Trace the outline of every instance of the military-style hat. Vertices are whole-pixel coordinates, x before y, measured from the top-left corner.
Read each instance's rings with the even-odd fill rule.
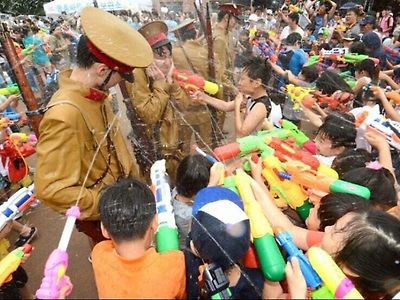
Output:
[[[111,69],[120,73],[123,78],[133,83],[133,76],[132,72],[135,67],[146,67],[151,64],[153,60],[153,56],[151,48],[143,36],[124,22],[115,16],[98,8],[92,7],[85,7],[81,12],[81,22],[83,30],[89,41],[87,45],[89,50],[100,62],[105,64]]]
[[[230,3],[219,4],[219,10],[226,13],[231,15],[239,19],[241,19],[241,11],[244,6],[240,4]]]
[[[140,28],[138,30],[144,37],[153,49],[155,49],[161,47],[170,43],[170,42],[167,37],[168,32],[168,28],[166,24],[164,22],[160,21],[154,21],[144,25]]]
[[[173,32],[177,38],[178,38],[188,31],[195,30],[195,28],[194,24],[195,20],[193,19],[188,19],[186,20],[185,20],[177,26],[169,31],[172,32]]]

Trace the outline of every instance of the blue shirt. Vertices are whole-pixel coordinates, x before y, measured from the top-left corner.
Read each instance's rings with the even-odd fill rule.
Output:
[[[23,40],[24,47],[26,48],[31,45],[34,45],[35,48],[32,54],[33,62],[34,64],[45,65],[50,63],[49,59],[46,53],[45,53],[41,39],[34,35],[27,35]]]

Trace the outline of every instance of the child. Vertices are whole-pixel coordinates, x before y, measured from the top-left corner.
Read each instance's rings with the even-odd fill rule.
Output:
[[[216,108],[223,111],[235,111],[235,127],[237,137],[244,136],[254,133],[263,127],[266,118],[274,124],[278,124],[282,116],[280,107],[269,99],[266,89],[271,76],[271,68],[269,63],[260,58],[256,57],[250,59],[244,63],[244,67],[239,82],[239,92],[236,97],[235,101],[227,102],[209,96],[199,91],[192,95],[192,99],[203,102]],[[244,121],[241,115],[241,107],[245,96],[248,96],[246,107],[246,111]]]
[[[172,203],[174,210],[175,220],[178,230],[181,250],[186,247],[186,240],[189,230],[189,224],[191,220],[193,200],[197,192],[208,185],[210,177],[210,169],[212,165],[207,159],[200,155],[189,155],[182,160],[179,165],[177,171],[175,195],[173,197]]]
[[[319,127],[315,141],[318,152],[317,158],[330,166],[336,156],[348,149],[355,148],[356,144],[356,135],[357,133],[354,121],[355,121],[353,116],[349,114],[336,112],[333,112],[328,115],[321,126]]]
[[[181,299],[185,298],[185,265],[183,253],[178,251],[169,251],[161,254],[156,252],[152,246],[154,234],[157,229],[156,203],[153,194],[146,185],[132,178],[128,178],[119,181],[105,189],[101,194],[99,202],[99,209],[101,224],[102,234],[110,240],[102,242],[96,245],[92,252],[93,266],[99,298],[172,298]]]

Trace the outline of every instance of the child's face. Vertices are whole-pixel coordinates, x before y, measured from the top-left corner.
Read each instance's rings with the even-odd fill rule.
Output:
[[[346,232],[344,230],[352,219],[354,218],[354,213],[348,213],[342,217],[337,221],[335,225],[325,227],[325,233],[322,240],[321,244],[321,248],[328,252],[331,256],[336,253],[343,247],[343,243],[346,236]]]
[[[320,226],[320,221],[318,217],[318,215],[319,203],[314,206],[314,207],[310,209],[310,213],[308,217],[305,222],[308,229],[318,231]]]
[[[239,81],[239,91],[247,95],[251,95],[253,94],[255,89],[259,86],[258,81],[251,79],[248,75],[247,69],[241,72],[241,73]]]
[[[239,38],[241,42],[245,42],[248,38],[247,34],[241,34]]]
[[[332,142],[330,139],[323,137],[319,134],[318,134],[314,140],[317,148],[318,154],[328,157],[338,155],[337,150],[336,148],[332,148]]]

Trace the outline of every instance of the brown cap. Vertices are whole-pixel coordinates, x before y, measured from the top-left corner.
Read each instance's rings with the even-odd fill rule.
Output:
[[[172,32],[178,37],[183,35],[186,31],[193,30],[195,30],[195,28],[194,24],[195,20],[193,19],[187,19],[174,28],[169,31]]]
[[[154,21],[144,25],[140,28],[138,30],[144,37],[153,49],[155,49],[170,43],[170,42],[167,37],[168,32],[168,28],[166,24],[164,22],[160,21]]]
[[[113,15],[100,9],[93,7],[85,7],[81,12],[81,22],[83,30],[89,41],[88,44],[89,51],[101,62],[108,66],[109,68],[118,72],[122,75],[126,74],[126,79],[130,81],[133,79],[132,74],[132,70],[136,67],[146,67],[151,64],[153,60],[153,56],[151,48],[146,40],[136,30],[132,29],[129,25]]]
[[[241,11],[244,6],[239,4],[231,3],[225,3],[219,5],[219,10],[226,13],[234,16],[238,18],[241,16]]]

